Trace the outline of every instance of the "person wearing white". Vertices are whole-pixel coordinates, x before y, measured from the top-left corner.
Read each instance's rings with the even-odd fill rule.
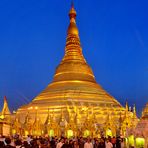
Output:
[[[26,140],[28,143],[29,145],[30,143],[33,139],[29,136],[31,135],[28,135]]]
[[[64,143],[64,139],[62,138],[58,144],[57,142],[56,148],[61,148],[62,147]]]
[[[105,144],[106,148],[113,148],[113,146],[111,142],[107,139],[107,140]]]
[[[88,138],[86,143],[84,144],[84,148],[93,148],[93,144],[92,144],[90,139]]]

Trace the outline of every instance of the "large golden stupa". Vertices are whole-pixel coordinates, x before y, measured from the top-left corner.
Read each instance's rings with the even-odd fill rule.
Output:
[[[67,34],[65,50],[65,54],[61,62],[56,69],[53,80],[39,95],[32,100],[32,102],[19,108],[16,113],[14,123],[17,122],[16,126],[17,125],[22,125],[26,133],[34,134],[45,133],[45,131],[42,127],[47,127],[46,131],[52,135],[63,135],[61,134],[70,135],[93,135],[99,134],[101,132],[105,134],[109,133],[116,136],[117,130],[121,126],[126,129],[127,128],[120,124],[124,122],[126,126],[131,124],[130,120],[133,116],[133,113],[129,112],[126,108],[122,107],[120,103],[113,97],[110,95],[96,82],[95,77],[91,68],[87,63],[83,55],[79,36],[79,32],[76,23],[76,13],[73,4],[69,13],[70,22],[69,26],[67,30]]]

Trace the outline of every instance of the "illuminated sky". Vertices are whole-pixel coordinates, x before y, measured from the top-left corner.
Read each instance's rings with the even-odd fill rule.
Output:
[[[135,102],[139,115],[141,110],[148,101],[148,21],[147,17],[148,11],[147,7],[148,5],[148,0],[117,0],[113,1],[109,0],[74,0],[75,8],[77,12],[77,25],[79,29],[81,42],[82,43],[83,53],[88,63],[92,68],[96,77],[97,82],[113,96],[123,105],[127,99],[131,107]],[[68,13],[70,8],[71,2],[70,0],[18,0],[4,0],[0,2],[0,67],[0,103],[2,106],[3,98],[6,94],[11,110],[16,110],[21,105],[30,101],[44,89],[52,80],[55,69],[64,55],[64,49],[66,38],[66,32],[69,22]]]

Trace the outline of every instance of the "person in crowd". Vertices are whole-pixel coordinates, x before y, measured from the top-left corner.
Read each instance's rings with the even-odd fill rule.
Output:
[[[64,138],[63,137],[61,138],[59,143],[57,143],[56,148],[61,148],[63,146],[64,142]]]
[[[66,137],[64,140],[64,145],[63,143],[62,148],[69,148],[69,146],[68,139]]]
[[[50,147],[52,148],[56,148],[56,138],[52,137],[51,141],[50,142]]]
[[[22,145],[22,148],[30,148],[30,146],[27,141],[24,141]]]
[[[79,148],[84,148],[84,142],[83,137],[80,137],[79,142],[78,140]]]
[[[125,148],[125,139],[123,137],[121,140],[121,148]]]
[[[4,148],[15,148],[15,147],[11,145],[11,140],[8,136],[6,139],[5,137],[5,144]]]
[[[105,142],[104,138],[101,138],[99,142],[99,144],[98,148],[105,148]]]
[[[122,138],[118,137],[116,139],[116,148],[121,148],[121,139]]]
[[[39,142],[39,148],[47,148],[47,144],[46,146],[45,141],[44,139],[40,139]]]
[[[79,148],[79,145],[77,140],[76,139],[73,143],[73,148]]]
[[[5,145],[3,141],[0,141],[0,148],[4,148]]]
[[[15,142],[15,144],[16,148],[21,148],[22,144],[22,141],[19,139],[18,138]]]
[[[30,146],[30,142],[32,141],[32,137],[29,135],[28,135],[26,140]]]
[[[94,148],[99,148],[99,143],[98,139],[95,139]]]
[[[111,143],[109,139],[107,139],[105,145],[106,148],[113,148],[113,144]]]
[[[111,139],[111,143],[113,144],[113,148],[117,147],[116,146],[116,138],[114,137],[112,138]]]
[[[39,148],[39,144],[38,146],[37,141],[38,140],[34,139],[30,141],[31,148]]]
[[[73,140],[70,140],[68,146],[68,148],[73,148]]]
[[[90,138],[87,138],[85,144],[84,143],[84,148],[93,148],[93,145]]]

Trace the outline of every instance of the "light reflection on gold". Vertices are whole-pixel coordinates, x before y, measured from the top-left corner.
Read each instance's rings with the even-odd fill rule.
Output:
[[[75,19],[76,17],[76,12],[73,6],[72,7],[69,14],[70,19],[70,23],[67,32],[66,45],[65,50],[65,54],[61,62],[56,69],[54,77],[52,82],[48,85],[46,89],[33,99],[32,102],[19,108],[16,113],[20,116],[20,122],[23,123],[27,121],[34,125],[35,127],[30,126],[33,130],[35,128],[34,134],[44,133],[47,134],[51,134],[51,132],[58,136],[62,134],[67,134],[70,127],[74,136],[78,136],[89,135],[98,137],[100,133],[97,133],[96,126],[104,130],[104,136],[108,128],[114,137],[117,129],[121,128],[121,133],[123,133],[124,129],[127,128],[126,123],[128,122],[131,127],[132,123],[133,114],[126,111],[116,99],[110,95],[96,82],[95,77],[91,68],[87,63],[83,55],[80,41],[78,28],[77,28]],[[41,123],[45,125],[46,129],[41,129]],[[25,134],[28,133],[33,133],[33,131],[25,130]],[[120,125],[120,119],[121,119],[124,124]],[[125,120],[125,113],[127,113],[127,116]],[[34,108],[37,112],[35,114]],[[112,128],[109,126],[114,125]],[[85,133],[87,129],[87,134]]]

